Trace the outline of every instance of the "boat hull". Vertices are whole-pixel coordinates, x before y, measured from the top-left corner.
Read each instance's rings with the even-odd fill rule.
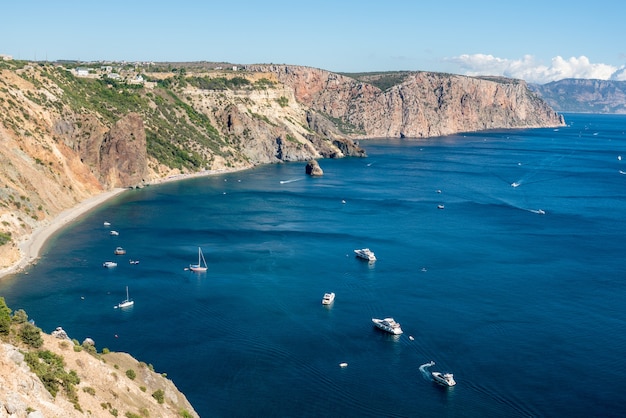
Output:
[[[396,323],[392,318],[388,318],[382,319],[372,318],[373,325],[386,332],[390,333],[394,335],[399,335],[403,333],[402,328],[401,330],[400,324]]]

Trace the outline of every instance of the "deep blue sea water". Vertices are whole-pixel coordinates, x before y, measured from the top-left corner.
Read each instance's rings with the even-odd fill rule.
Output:
[[[48,241],[38,264],[0,282],[0,293],[12,309],[24,309],[46,333],[61,325],[73,339],[94,338],[97,347],[128,352],[171,378],[203,417],[277,416],[282,417],[566,417],[617,417],[626,414],[626,173],[626,116],[567,114],[564,128],[484,132],[421,140],[376,140],[360,142],[370,157],[319,161],[325,176],[313,179],[304,175],[304,162],[264,166],[247,171],[179,181],[125,192],[78,219]],[[458,384],[450,389],[435,385],[419,368],[433,359],[437,364],[430,369],[452,371]],[[371,318],[393,316],[406,332],[395,338],[372,327]],[[196,260],[199,245],[209,264],[209,272],[200,275],[184,269]],[[353,249],[370,247],[379,260],[371,265],[354,257]],[[136,303],[130,310],[113,309],[125,296],[125,285]],[[331,290],[337,295],[332,307],[321,306],[321,297]],[[120,262],[116,269],[103,269],[106,259]],[[128,249],[125,256],[112,255],[117,245]],[[110,237],[110,228],[121,233]]]

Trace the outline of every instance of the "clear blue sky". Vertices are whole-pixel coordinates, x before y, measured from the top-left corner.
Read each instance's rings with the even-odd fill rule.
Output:
[[[421,70],[473,75],[483,74],[516,77],[532,82],[545,82],[568,77],[609,79],[626,79],[626,3],[606,0],[594,0],[583,7],[570,0],[527,0],[523,2],[481,1],[369,1],[318,0],[314,2],[237,0],[227,1],[180,0],[176,1],[108,0],[95,2],[87,0],[20,0],[3,3],[0,30],[0,53],[27,60],[75,59],[85,61],[113,60],[120,61],[221,61],[239,64],[266,63],[305,65],[337,72],[359,72],[401,70]]]

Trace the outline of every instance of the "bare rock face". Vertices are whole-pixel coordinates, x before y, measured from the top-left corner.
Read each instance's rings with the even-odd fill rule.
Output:
[[[306,174],[310,175],[311,176],[323,176],[323,171],[316,160],[312,160],[307,163],[305,170]]]
[[[100,147],[100,167],[99,172],[101,181],[110,187],[129,187],[140,183],[144,180],[147,169],[147,153],[146,134],[141,116],[135,113],[129,113],[117,122],[105,136]]]
[[[250,66],[251,71],[266,71],[274,73],[280,81],[294,89],[296,100],[312,109],[355,128],[348,136],[355,138],[390,137],[424,138],[473,131],[501,128],[506,129],[564,126],[563,118],[529,90],[525,81],[502,78],[480,78],[438,73],[420,72],[409,72],[402,82],[384,91],[370,84],[348,77],[322,70],[307,67],[275,66]]]

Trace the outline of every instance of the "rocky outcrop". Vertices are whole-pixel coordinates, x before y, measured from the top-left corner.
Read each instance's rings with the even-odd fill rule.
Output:
[[[142,117],[135,113],[129,113],[116,122],[109,132],[105,134],[99,150],[99,179],[107,188],[128,187],[138,184],[146,180],[147,168],[147,152],[146,135]]]
[[[366,153],[357,140],[377,137],[422,138],[477,130],[557,126],[563,124],[562,118],[527,89],[526,84],[520,80],[476,78],[424,72],[406,72],[397,77],[394,83],[381,83],[380,75],[351,77],[309,67],[264,65],[250,66],[245,71],[187,74],[184,81],[174,74],[154,73],[146,76],[175,80],[157,88],[111,85],[93,80],[80,82],[60,66],[3,62],[0,68],[0,146],[0,197],[4,203],[0,210],[0,238],[7,242],[0,252],[0,270],[19,259],[18,240],[63,211],[94,195],[113,188],[137,186],[171,176],[212,170],[249,168],[259,164],[317,160],[324,158],[365,157]],[[207,80],[229,78],[248,81],[231,88],[206,88]]]
[[[306,164],[305,169],[305,173],[311,176],[316,177],[323,176],[324,173],[319,164],[317,160],[311,160]]]
[[[383,91],[374,85],[349,77],[318,69],[294,66],[279,66],[260,65],[245,67],[251,71],[271,72],[279,81],[293,88],[296,100],[328,117],[342,121],[347,127],[349,138],[395,137],[424,138],[473,131],[502,128],[528,128],[552,126],[563,126],[564,119],[530,91],[524,81],[501,78],[478,78],[448,74],[424,72],[413,72],[406,74],[402,82]]]
[[[42,333],[43,345],[39,350],[54,353],[62,358],[65,372],[74,371],[79,381],[71,395],[60,389],[53,397],[42,382],[30,369],[25,360],[25,353],[29,348],[0,342],[0,417],[54,417],[121,416],[178,417],[184,416],[198,417],[191,404],[172,382],[162,375],[153,371],[147,364],[139,362],[126,353],[91,354],[85,349],[77,348],[66,336],[60,338]],[[163,394],[161,402],[153,395],[157,392]]]

